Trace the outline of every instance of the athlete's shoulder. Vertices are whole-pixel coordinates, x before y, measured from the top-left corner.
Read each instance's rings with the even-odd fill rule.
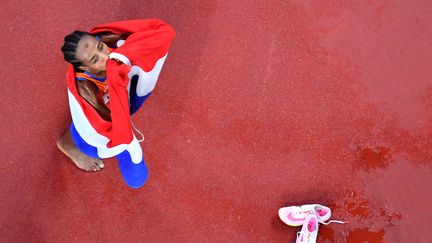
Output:
[[[96,96],[96,94],[98,90],[97,86],[91,81],[87,79],[80,79],[82,80],[77,80],[76,85],[79,95],[89,101],[89,99],[93,100]]]

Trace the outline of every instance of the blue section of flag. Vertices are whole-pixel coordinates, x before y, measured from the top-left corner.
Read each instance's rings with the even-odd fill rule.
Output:
[[[148,170],[143,157],[142,161],[140,163],[136,164],[132,162],[131,157],[128,151],[126,150],[116,156],[118,160],[120,170],[123,177],[127,185],[133,188],[138,188],[144,185],[148,177]]]
[[[84,140],[79,134],[76,129],[73,122],[72,121],[70,128],[71,135],[73,140],[75,144],[79,149],[82,152],[88,156],[95,158],[99,158],[98,154],[97,149],[96,147],[92,146],[86,142]]]
[[[136,89],[139,76],[138,75],[134,75],[131,79],[130,92],[129,90],[130,100],[130,114],[133,115],[141,106],[144,102],[151,94],[151,91],[150,93],[146,95],[141,97],[137,95]]]

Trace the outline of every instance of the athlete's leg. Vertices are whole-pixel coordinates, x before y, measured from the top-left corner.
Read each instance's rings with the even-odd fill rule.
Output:
[[[80,150],[75,144],[72,137],[71,129],[67,129],[63,135],[58,139],[57,144],[58,148],[68,157],[76,164],[76,166],[83,170],[88,171],[97,171],[104,167],[102,160],[88,156],[82,152]]]
[[[142,154],[142,150],[140,145],[138,141],[135,137],[134,140],[127,146],[125,150],[116,156],[118,160],[119,165],[121,173],[124,179],[129,186],[134,188],[138,188],[142,186],[145,182],[148,176],[148,171]],[[97,148],[90,145],[80,136],[75,127],[73,123],[72,123],[70,128],[70,132],[73,142],[80,151],[84,153],[88,156],[96,158],[98,157],[98,152]]]

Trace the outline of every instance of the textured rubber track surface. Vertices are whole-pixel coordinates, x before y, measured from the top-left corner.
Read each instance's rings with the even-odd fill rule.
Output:
[[[277,211],[280,207],[308,203],[319,203],[332,207],[334,218],[350,221],[347,225],[320,226],[319,242],[430,242],[431,232],[432,142],[432,0],[339,1],[335,0],[309,1],[268,0],[256,1],[101,1],[23,1],[2,0],[0,8],[1,101],[0,222],[0,242],[291,242],[300,228],[289,228],[278,219]],[[86,30],[100,23],[137,18],[161,18],[175,27],[177,35],[155,91],[134,118],[136,125],[145,133],[144,152],[150,171],[149,182],[140,190],[129,189],[123,182],[115,159],[105,160],[105,169],[98,173],[82,173],[55,147],[56,140],[70,123],[66,92],[66,66],[60,51],[64,36],[76,29]]]

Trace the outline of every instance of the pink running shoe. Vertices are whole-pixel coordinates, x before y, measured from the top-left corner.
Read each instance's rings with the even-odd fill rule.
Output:
[[[297,233],[297,236],[296,243],[315,243],[317,238],[318,232],[318,218],[316,214],[309,214],[306,218],[302,227],[301,231]]]
[[[286,224],[290,226],[300,226],[304,223],[307,216],[311,214],[316,215],[319,223],[323,223],[331,217],[331,212],[330,208],[324,206],[319,204],[306,204],[308,205],[296,206],[292,206],[288,207],[280,208],[278,212],[280,219]]]

